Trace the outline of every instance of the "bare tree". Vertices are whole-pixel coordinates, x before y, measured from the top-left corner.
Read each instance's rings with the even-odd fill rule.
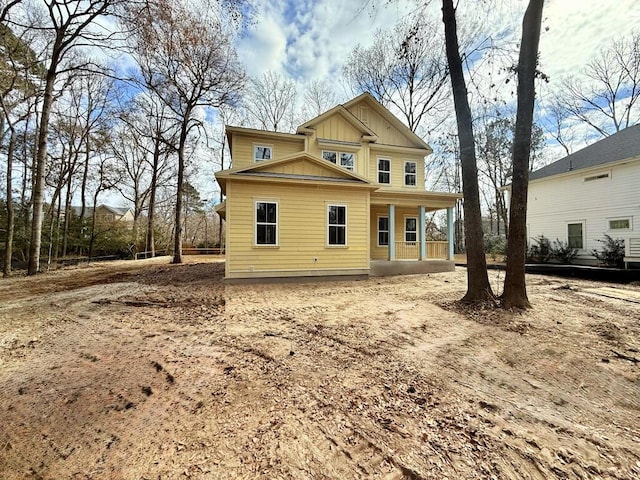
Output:
[[[177,153],[178,160],[173,263],[182,263],[183,195],[185,171],[187,160],[185,149],[189,135],[200,126],[195,114],[199,107],[215,107],[236,101],[244,81],[244,76],[239,65],[231,40],[231,32],[216,1],[195,5],[189,2],[175,2],[168,0],[149,0],[140,8],[133,4],[128,7],[127,21],[130,28],[132,50],[139,65],[144,84],[166,104],[179,122]],[[220,8],[225,8],[229,2],[223,2]]]
[[[449,72],[444,53],[444,46],[441,36],[433,34],[437,23],[420,13],[400,23],[391,31],[378,30],[375,36],[376,40],[371,47],[365,48],[359,45],[352,51],[343,70],[351,85],[358,91],[370,93],[384,105],[398,110],[411,130],[415,132],[427,117],[441,117],[449,100],[448,92],[446,88]]]
[[[522,39],[517,69],[518,79],[518,100],[512,159],[513,167],[513,177],[510,204],[510,214],[505,287],[501,299],[503,308],[527,308],[531,306],[527,297],[525,275],[526,243],[526,219],[530,156],[532,140],[532,130],[535,99],[535,80],[537,73],[538,50],[544,0],[530,0],[522,21]]]
[[[304,120],[309,120],[309,119],[320,115],[336,105],[338,102],[338,97],[334,91],[328,83],[320,80],[312,80],[306,87],[304,94],[304,102],[302,115],[306,117]]]
[[[245,96],[244,107],[248,114],[250,122],[261,129],[276,131],[290,131],[295,128],[294,115],[297,92],[293,82],[272,71],[268,71],[259,78],[250,80]]]
[[[27,274],[32,275],[38,272],[40,267],[40,253],[47,154],[47,137],[52,106],[56,98],[54,88],[59,75],[67,71],[88,67],[87,62],[76,63],[73,54],[83,48],[100,44],[111,35],[101,29],[93,28],[97,20],[109,14],[113,6],[120,0],[94,0],[87,2],[80,0],[49,0],[44,3],[44,12],[40,12],[38,4],[23,2],[9,2],[1,12],[8,25],[19,30],[29,30],[38,32],[37,38],[41,52],[42,61],[46,69],[41,109],[38,127],[38,134],[35,163],[33,198],[33,211]]]
[[[562,83],[563,90],[560,105],[570,117],[588,125],[603,137],[607,136],[620,130],[636,124],[640,121],[640,64],[640,31],[635,31],[629,38],[618,40],[600,52],[599,56],[593,60],[577,75],[568,78]]]

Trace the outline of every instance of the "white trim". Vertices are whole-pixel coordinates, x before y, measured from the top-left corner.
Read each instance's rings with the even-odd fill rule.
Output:
[[[327,248],[344,248],[348,247],[348,206],[346,203],[336,202],[330,202],[329,201],[325,202],[325,211],[326,236],[325,247]],[[344,209],[345,217],[344,221],[345,221],[344,225],[340,224],[329,224],[329,211],[331,207],[343,207]],[[344,236],[345,244],[330,244],[329,242],[330,236],[329,231],[331,226],[338,227],[344,226]]]
[[[384,248],[388,247],[389,246],[390,238],[390,230],[391,226],[389,220],[389,216],[387,215],[377,215],[376,231],[377,239],[376,241],[377,247]],[[380,233],[386,231],[384,230],[380,230],[380,223],[379,223],[381,218],[386,218],[387,220],[387,244],[383,245],[379,243],[380,237]]]
[[[418,162],[417,162],[413,160],[404,160],[403,167],[403,185],[406,187],[417,188],[418,182],[417,184],[418,176]],[[411,174],[412,173],[407,173],[406,168],[406,167],[408,163],[413,163],[415,166],[415,173]],[[413,185],[407,184],[406,179],[407,175],[413,175],[415,179],[415,180]]]
[[[377,156],[376,158],[377,170],[376,168],[377,173],[377,177],[376,179],[377,183],[381,184],[382,185],[391,185],[391,169],[392,159],[388,157],[381,157]],[[380,170],[380,160],[385,160],[389,162],[389,169],[388,171]],[[389,177],[389,181],[387,182],[380,182],[380,173],[387,173]]]
[[[274,157],[274,151],[273,144],[253,143],[252,142],[253,156],[253,163],[256,163],[264,161],[272,160]],[[256,149],[258,148],[266,148],[270,149],[270,158],[268,159],[260,159],[256,158]]]
[[[279,235],[280,231],[279,226],[279,201],[275,199],[255,198],[254,197],[253,219],[253,248],[274,248],[279,247]],[[257,241],[258,232],[257,209],[257,203],[261,203],[276,204],[276,217],[275,226],[276,230],[275,237],[275,244],[259,244]],[[261,222],[261,225],[274,225],[274,223],[270,222]]]
[[[419,241],[418,221],[418,217],[413,215],[405,215],[404,218],[404,242],[407,243],[418,243]],[[414,219],[415,221],[415,230],[414,232],[410,231],[407,230],[407,219]],[[410,232],[415,233],[417,239],[413,240],[407,240],[407,233]]]
[[[634,217],[628,216],[621,216],[619,217],[612,217],[606,218],[607,224],[607,231],[616,233],[621,232],[628,232],[633,231],[633,223],[632,218]],[[628,228],[611,228],[611,221],[621,221],[625,221],[624,220],[628,221]]]

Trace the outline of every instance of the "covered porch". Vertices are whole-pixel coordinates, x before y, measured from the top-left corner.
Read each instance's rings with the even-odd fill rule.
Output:
[[[462,195],[456,194],[418,191],[414,192],[381,190],[372,193],[370,210],[371,214],[371,246],[370,275],[375,276],[406,274],[434,273],[454,270],[454,217],[453,213],[456,202]],[[446,209],[446,240],[442,241],[427,240],[427,213]]]

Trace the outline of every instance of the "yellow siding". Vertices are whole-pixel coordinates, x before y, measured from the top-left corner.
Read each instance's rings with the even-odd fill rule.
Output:
[[[359,142],[363,133],[356,129],[339,114],[335,114],[316,126],[316,134],[318,138],[330,139],[334,140],[350,142]]]
[[[385,158],[391,160],[391,183],[388,185],[384,184],[383,188],[403,189],[414,190],[424,190],[424,157],[398,154],[399,153],[389,153],[371,148],[370,154],[369,171],[367,174],[367,178],[374,183],[378,183],[378,158]],[[416,171],[417,175],[415,187],[404,186],[404,161],[412,161],[416,162]]]
[[[391,145],[413,147],[418,146],[413,143],[399,130],[394,127],[384,118],[380,115],[372,108],[368,108],[364,111],[359,107],[367,105],[364,101],[350,107],[349,111],[361,120],[366,120],[366,124],[378,137],[378,143],[382,144]],[[363,115],[368,115],[368,119],[364,118]]]
[[[265,184],[233,180],[232,185],[233,195],[229,195],[227,201],[227,240],[230,248],[227,252],[227,276],[232,277],[250,276],[262,273],[282,274],[326,269],[326,274],[352,269],[369,270],[369,218],[368,189],[351,189],[340,186],[308,186]],[[254,205],[257,200],[277,201],[278,205],[278,247],[254,246]],[[326,207],[328,203],[347,205],[347,247],[327,247]]]
[[[233,135],[232,152],[233,168],[242,168],[250,166],[254,164],[253,155],[253,144],[272,146],[272,151],[273,159],[277,159],[299,152],[304,151],[304,139],[302,136],[299,141],[294,139],[290,141],[282,139],[276,139],[265,137],[249,136],[236,133]]]

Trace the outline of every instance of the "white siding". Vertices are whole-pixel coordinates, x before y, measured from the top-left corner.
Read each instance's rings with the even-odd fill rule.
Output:
[[[567,242],[567,223],[584,222],[584,249],[578,253],[583,257],[588,256],[592,249],[600,249],[603,245],[596,240],[604,238],[604,233],[616,238],[627,238],[640,235],[640,161],[635,161],[626,164],[576,172],[572,174],[532,182],[529,186],[527,221],[529,239],[542,235],[552,241],[558,239]],[[631,230],[609,230],[609,219],[631,218]],[[609,172],[609,177],[585,182],[585,177],[590,177]]]

